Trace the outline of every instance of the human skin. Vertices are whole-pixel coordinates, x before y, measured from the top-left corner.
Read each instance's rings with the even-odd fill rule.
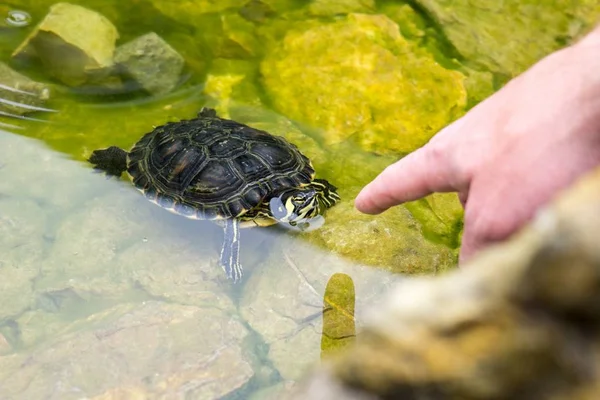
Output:
[[[600,165],[600,28],[596,28],[579,42],[555,52],[541,60],[460,118],[439,132],[424,146],[389,166],[361,191],[354,202],[357,210],[370,214],[378,214],[393,206],[423,197],[434,192],[457,192],[465,211],[460,260],[461,264],[488,245],[506,239],[532,218],[538,209],[553,199],[557,193],[593,167]]]

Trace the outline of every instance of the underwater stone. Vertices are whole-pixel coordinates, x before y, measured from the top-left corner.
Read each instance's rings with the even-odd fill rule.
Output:
[[[284,380],[299,380],[310,366],[318,363],[321,357],[322,329],[322,311],[327,284],[335,274],[344,274],[345,280],[355,283],[355,295],[354,314],[359,327],[367,305],[376,304],[392,283],[403,278],[399,275],[394,275],[382,270],[358,264],[309,244],[293,235],[281,235],[265,230],[251,233],[254,238],[265,237],[269,239],[268,258],[252,268],[243,289],[243,294],[239,304],[239,312],[253,330],[258,333],[268,347],[268,357]]]
[[[456,193],[434,193],[424,198],[403,204],[413,217],[418,220],[421,225],[423,236],[434,243],[441,243],[453,249],[460,246],[460,235],[462,231],[463,225],[464,210],[460,202]]]
[[[151,0],[152,5],[163,14],[183,24],[197,27],[200,20],[203,15],[211,13],[220,14],[230,9],[240,9],[250,0],[189,0],[175,1]]]
[[[36,108],[44,107],[50,96],[50,89],[48,85],[34,81],[12,69],[4,63],[0,62],[0,111],[7,112],[12,114],[21,115],[36,111]],[[19,104],[12,104],[7,102],[17,103]],[[4,103],[2,100],[9,101]]]
[[[96,80],[109,74],[112,64],[112,60],[116,41],[119,36],[117,30],[109,20],[97,12],[77,5],[66,3],[57,3],[52,6],[49,12],[36,28],[14,52],[12,57],[38,56],[41,60],[48,73],[67,85],[74,86],[80,85],[91,79]]]
[[[597,1],[555,2],[541,2],[537,0],[508,0],[500,2],[492,0],[418,0],[415,2],[425,10],[439,26],[456,49],[468,60],[478,64],[493,72],[511,76],[515,76],[540,59],[582,34],[589,25],[596,22],[600,13]]]
[[[182,56],[158,35],[154,32],[150,32],[118,47],[115,53],[115,63],[121,67],[147,91],[152,94],[159,95],[167,93],[174,89],[178,82],[184,66],[184,60]]]
[[[334,1],[328,0],[313,0],[309,6],[309,13],[316,16],[333,16],[341,14],[356,13],[367,13],[374,12],[376,8],[375,0],[338,0]]]
[[[326,248],[339,255],[364,264],[378,267],[399,274],[417,275],[422,274],[438,274],[454,268],[457,263],[456,251],[443,244],[442,239],[436,243],[427,239],[421,222],[410,213],[403,205],[389,209],[386,213],[374,216],[363,214],[356,210],[352,201],[344,199],[353,199],[359,191],[354,187],[352,191],[344,190],[339,192],[342,200],[325,213],[326,223],[319,229],[305,234],[310,243]]]
[[[461,73],[444,69],[424,50],[406,40],[400,33],[398,25],[384,15],[351,14],[330,24],[308,24],[309,28],[301,26],[289,31],[280,45],[271,50],[261,65],[264,85],[275,107],[286,116],[325,130],[322,134],[326,144],[338,143],[351,138],[367,150],[380,153],[409,152],[423,145],[440,129],[459,115],[466,105],[466,93],[463,83],[464,77]]]
[[[542,209],[531,223],[509,241],[483,251],[463,268],[440,278],[406,279],[392,291],[390,297],[371,310],[365,326],[357,338],[356,345],[315,373],[294,398],[346,399],[389,398],[445,400],[504,399],[524,400],[535,399],[594,399],[598,397],[600,377],[600,248],[597,241],[600,236],[600,169],[596,169],[565,192],[550,206]]]
[[[7,354],[12,351],[12,347],[9,343],[5,336],[1,333],[0,334],[0,356],[6,354]]]
[[[257,40],[254,33],[255,29],[255,25],[237,13],[233,14],[209,15],[200,20],[201,28],[197,32],[196,36],[198,44],[204,48],[215,58],[238,59],[244,59],[251,58],[257,55],[262,46]]]
[[[253,377],[253,370],[241,346],[248,333],[243,323],[230,313],[208,307],[194,307],[155,301],[148,301],[140,303],[125,303],[71,323],[58,337],[50,338],[37,346],[21,350],[27,357],[28,362],[12,363],[0,356],[0,398],[40,399],[57,398],[73,398],[73,388],[77,388],[76,398],[110,399],[115,398],[171,398],[177,392],[176,398],[223,398],[239,389]]]
[[[202,92],[211,97],[217,103],[214,107],[219,115],[230,119],[229,110],[232,105],[237,102],[254,106],[260,106],[261,102],[259,90],[255,82],[257,74],[256,63],[245,60],[221,59],[214,59],[211,65],[211,69],[207,74]]]

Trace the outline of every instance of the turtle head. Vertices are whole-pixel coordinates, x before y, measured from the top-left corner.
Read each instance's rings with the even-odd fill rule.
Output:
[[[280,222],[286,222],[293,226],[300,222],[317,216],[320,212],[320,206],[317,193],[315,189],[308,187],[303,188],[296,188],[285,190],[270,200],[269,205],[273,217]]]
[[[317,217],[323,210],[332,206],[339,200],[339,196],[336,191],[335,187],[324,180],[316,179],[304,187],[287,189],[281,192],[270,200],[269,205],[273,217],[280,222],[286,222],[295,227],[299,223]]]

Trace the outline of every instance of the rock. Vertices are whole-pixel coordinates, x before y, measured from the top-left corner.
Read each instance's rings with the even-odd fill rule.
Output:
[[[272,17],[276,14],[272,7],[267,3],[263,1],[259,0],[250,0],[239,10],[239,14],[245,19],[251,22],[258,23],[263,23],[270,17]]]
[[[72,319],[65,316],[65,314],[53,312],[49,312],[37,310],[29,310],[20,315],[15,321],[18,328],[18,340],[20,348],[29,349],[51,338],[59,337],[62,332],[67,330],[68,326],[72,323]]]
[[[0,197],[7,196],[34,202],[41,206],[52,219],[56,219],[68,210],[78,208],[91,197],[115,189],[119,185],[91,172],[89,168],[82,168],[80,164],[68,158],[62,153],[52,151],[40,141],[10,134],[6,132],[0,132]],[[50,130],[50,124],[46,125],[49,131],[42,131],[44,137],[52,136],[57,130],[61,132],[65,130],[63,125],[56,123],[54,131]],[[74,116],[67,113],[63,118],[68,119]],[[58,136],[59,141],[67,138],[64,136]],[[69,136],[67,140],[71,140],[73,136]]]
[[[182,24],[197,27],[202,27],[197,24],[205,14],[218,13],[223,14],[228,10],[232,10],[239,9],[245,5],[250,0],[188,0],[173,2],[166,2],[162,0],[151,0],[152,5],[165,15]]]
[[[396,273],[407,274],[437,274],[453,268],[457,262],[457,255],[455,251],[442,244],[433,243],[424,236],[424,229],[420,222],[403,206],[395,207],[377,216],[365,215],[355,209],[352,201],[358,192],[358,188],[355,190],[341,192],[343,200],[328,210],[325,215],[325,224],[319,229],[305,234],[308,241],[346,258],[365,264],[380,267]],[[443,222],[438,222],[441,230],[445,228],[447,233],[451,231]],[[434,212],[430,210],[430,217],[435,216]]]
[[[515,76],[546,55],[563,46],[565,41],[569,42],[586,30],[580,28],[571,33],[573,23],[586,25],[596,21],[600,12],[595,1],[582,1],[559,5],[547,2],[512,0],[500,2],[493,0],[480,0],[476,2],[468,0],[419,0],[415,1],[440,27],[453,45],[464,58],[483,67],[487,70],[508,76]],[[506,24],[506,20],[510,20],[510,30]],[[593,20],[584,24],[583,19]]]
[[[249,400],[274,400],[285,399],[291,394],[295,384],[290,381],[282,382],[272,386],[262,389],[258,390],[248,397]]]
[[[15,51],[12,57],[38,56],[43,63],[46,71],[65,84],[72,86],[78,86],[90,80],[97,80],[109,74],[112,64],[116,40],[119,36],[117,30],[111,22],[99,13],[80,6],[68,3],[57,3],[50,7],[50,11],[35,29]]]
[[[222,269],[218,265],[218,244],[211,240],[208,233],[194,235],[192,239],[186,240],[177,236],[176,241],[165,233],[164,237],[152,237],[145,242],[136,244],[127,250],[120,256],[118,261],[129,279],[152,296],[181,304],[196,305],[206,307],[214,307],[232,312],[236,308],[228,294],[231,289]],[[209,231],[215,236],[220,238],[223,232],[217,227]]]
[[[204,86],[202,91],[213,99],[215,103],[213,108],[217,109],[217,113],[224,118],[231,118],[230,112],[232,107],[239,107],[239,103],[257,107],[262,105],[259,89],[255,83],[257,75],[256,64],[246,60],[220,59],[214,59],[210,70],[206,76]],[[262,110],[257,109],[258,113]]]
[[[422,229],[422,233],[425,238],[434,243],[441,243],[453,249],[460,247],[460,236],[462,232],[464,211],[456,193],[435,193],[417,201],[404,203],[404,206],[420,224]]]
[[[123,304],[71,325],[69,333],[27,351],[27,363],[11,363],[0,358],[0,398],[25,398],[33,400],[52,398],[116,398],[119,394],[142,397],[171,397],[175,394],[188,398],[208,399],[219,398],[232,394],[252,378],[253,372],[240,346],[248,332],[241,322],[229,314],[215,309],[166,304],[161,302],[152,301],[141,304]]]
[[[360,326],[362,322],[363,312],[367,305],[376,303],[391,283],[402,278],[377,269],[351,263],[308,244],[296,235],[282,235],[274,229],[263,229],[253,234],[269,236],[268,248],[271,250],[268,258],[260,263],[252,272],[244,286],[239,308],[241,315],[268,346],[268,357],[283,379],[291,381],[299,379],[309,367],[319,362],[322,337],[322,318],[324,297],[328,281],[336,273],[347,274],[346,280],[354,281],[355,289],[355,310],[356,326]]]
[[[38,205],[31,201],[14,199],[10,197],[0,198],[0,208],[2,212],[0,218],[0,324],[5,318],[18,315],[31,305],[33,280],[37,277],[40,272],[42,263],[46,248],[44,237],[46,230],[46,215]]]
[[[481,253],[464,268],[439,278],[405,279],[378,307],[371,310],[355,346],[319,370],[292,398],[351,399],[395,398],[412,399],[592,399],[598,394],[600,305],[600,247],[596,244],[600,233],[600,168],[578,182],[551,205],[541,210],[530,224],[506,243],[497,245]]]
[[[232,14],[224,13],[222,14],[204,16],[197,24],[202,28],[197,31],[196,37],[199,46],[203,47],[211,54],[213,58],[238,59],[245,59],[252,58],[258,55],[263,45],[255,38],[255,25],[238,14]]]
[[[118,47],[115,52],[114,61],[132,78],[139,83],[142,88],[154,95],[160,95],[165,94],[173,90],[178,84],[184,65],[184,60],[182,56],[158,35],[154,32],[150,32]]]
[[[375,0],[339,0],[334,2],[327,0],[313,0],[308,7],[310,14],[317,16],[333,16],[341,14],[356,13],[367,13],[374,12],[376,8]]]
[[[22,115],[37,111],[52,111],[44,107],[50,97],[50,89],[48,85],[34,81],[12,69],[4,63],[0,62],[0,100],[0,112],[6,112],[15,115]]]
[[[295,29],[290,29],[279,46],[271,49],[261,64],[264,85],[275,107],[286,116],[325,130],[322,134],[326,144],[340,143],[351,137],[366,150],[381,153],[410,152],[423,145],[441,128],[461,113],[466,103],[466,94],[461,73],[444,69],[426,51],[412,44],[402,36],[397,25],[384,15],[351,14],[331,23],[305,23]]]
[[[10,353],[12,351],[12,347],[9,343],[8,341],[2,333],[0,333],[0,356]]]
[[[354,316],[355,302],[355,287],[352,278],[345,274],[341,273],[335,273],[328,281],[323,301],[323,320],[321,346],[321,358],[329,357],[342,351],[355,342],[356,333],[356,325]]]

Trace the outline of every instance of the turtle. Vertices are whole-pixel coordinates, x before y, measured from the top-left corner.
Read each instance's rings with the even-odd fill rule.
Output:
[[[236,282],[242,278],[243,272],[239,259],[239,228],[270,225],[281,223],[301,227],[341,200],[336,187],[324,179],[317,179],[311,161],[293,144],[283,138],[232,120],[219,117],[213,108],[203,107],[195,118],[159,125],[138,140],[129,151],[115,146],[94,150],[88,159],[96,171],[104,173],[109,177],[121,177],[125,170],[132,183],[151,202],[173,213],[192,219],[213,221],[223,227],[224,237],[219,259],[226,276]]]

